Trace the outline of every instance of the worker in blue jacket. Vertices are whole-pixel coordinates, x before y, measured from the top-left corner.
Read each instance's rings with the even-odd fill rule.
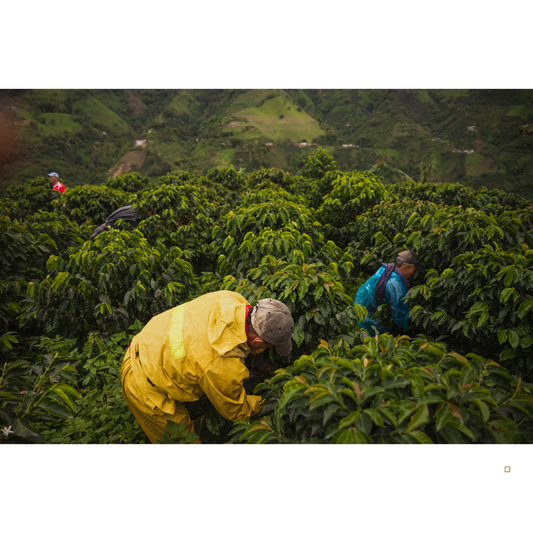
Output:
[[[358,290],[354,302],[365,307],[368,311],[368,318],[358,325],[374,335],[374,326],[380,334],[390,332],[390,328],[377,317],[372,318],[378,307],[385,303],[390,303],[390,308],[392,319],[395,325],[404,330],[408,330],[408,319],[409,305],[404,299],[409,287],[408,279],[416,274],[425,272],[425,268],[421,264],[417,255],[409,250],[400,252],[393,263],[383,264],[372,277],[367,280]]]

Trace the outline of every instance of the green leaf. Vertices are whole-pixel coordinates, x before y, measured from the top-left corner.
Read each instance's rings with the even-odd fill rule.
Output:
[[[345,427],[352,426],[359,418],[362,412],[358,411],[354,411],[345,417],[340,420],[339,425],[339,429],[341,429]]]
[[[453,427],[447,424],[438,432],[443,437],[446,442],[453,444],[464,444],[464,441],[461,436],[459,432]]]
[[[355,443],[355,436],[356,428],[350,427],[341,433],[330,442],[333,444],[351,444]]]
[[[341,408],[338,404],[334,403],[331,403],[333,404],[327,406],[324,410],[323,419],[323,425],[325,426],[328,421],[335,412]]]
[[[517,333],[513,330],[509,330],[509,341],[513,349],[517,348],[520,342],[520,339]]]
[[[385,388],[377,386],[372,386],[366,390],[363,387],[362,395],[363,401],[365,401],[374,396],[380,393],[385,392]]]
[[[411,384],[410,380],[406,377],[400,376],[395,377],[389,377],[382,381],[382,387],[386,389],[399,388],[406,386]]]
[[[527,313],[527,312],[533,309],[533,299],[523,301],[518,310],[518,316],[521,320]]]
[[[437,421],[436,425],[435,426],[436,430],[438,431],[443,428],[446,424],[452,417],[453,416],[450,410],[446,404],[445,404],[438,410],[436,415]]]
[[[510,287],[508,286],[513,282],[515,275],[515,271],[516,271],[515,267],[510,267],[505,277],[504,283],[506,287]]]
[[[487,321],[489,317],[489,313],[485,311],[481,314],[477,324],[478,329],[479,328]]]
[[[58,273],[53,283],[52,284],[52,289],[56,289],[67,280],[70,275],[68,272],[61,272],[59,273]]]
[[[515,444],[515,443],[511,436],[507,432],[503,431],[501,432],[496,429],[493,429],[492,433],[491,433],[494,439],[497,444]]]
[[[401,406],[398,415],[397,423],[400,424],[412,413],[416,410],[416,404],[409,402],[407,402]]]
[[[315,302],[318,302],[320,299],[324,291],[324,288],[322,284],[318,284],[315,288],[314,292],[314,296]]]
[[[307,292],[308,288],[308,284],[306,280],[302,279],[301,278],[298,290],[299,301],[301,301],[303,299]]]
[[[9,334],[12,332],[8,332],[1,336],[0,338],[0,342],[4,345],[7,350],[11,350],[12,348],[12,343],[19,343],[18,339],[13,335]]]
[[[485,403],[479,399],[475,398],[471,400],[478,408],[482,416],[483,422],[487,423],[490,413],[489,409]]]
[[[176,422],[171,420],[167,420],[167,429],[169,433],[178,434],[182,434],[186,428],[186,424],[182,423],[180,424]]]
[[[368,434],[362,431],[355,430],[355,443],[358,444],[371,444],[373,443],[371,439]]]
[[[502,344],[507,341],[508,337],[508,334],[509,330],[507,329],[502,329],[498,331],[498,338],[499,344]]]
[[[417,409],[423,405],[433,404],[438,403],[442,403],[446,399],[442,397],[437,395],[430,395],[426,396],[422,396],[418,401],[416,405]]]
[[[385,425],[381,416],[377,410],[373,409],[365,409],[363,412],[367,414],[374,424],[381,427],[385,427]]]
[[[50,389],[55,391],[57,389],[61,390],[67,394],[76,398],[81,398],[81,396],[79,392],[71,386],[67,384],[63,383],[59,383],[54,385],[54,386]],[[66,366],[61,370],[65,370],[67,369],[72,370],[76,370],[72,367]]]
[[[475,370],[473,368],[465,366],[466,367],[463,367],[460,374],[459,383],[462,388],[466,385],[470,385],[476,376]]]
[[[521,338],[520,342],[520,346],[524,349],[526,349],[533,345],[533,334],[529,334]]]
[[[413,415],[405,431],[410,431],[424,424],[428,421],[429,415],[429,411],[427,405],[424,405],[418,409]]]
[[[398,424],[396,418],[393,413],[391,409],[386,407],[379,407],[379,412],[387,418],[395,428],[396,428]]]
[[[453,420],[453,418],[450,422],[450,424],[454,425],[456,428],[458,430],[469,437],[472,441],[476,441],[476,440],[472,432],[466,425],[459,423],[458,419]]]
[[[60,389],[56,387],[56,388],[52,387],[49,391],[59,396],[67,405],[71,410],[74,410],[74,405],[68,395]]]
[[[417,430],[413,431],[412,430],[409,434],[410,436],[415,438],[419,443],[424,444],[433,444],[433,442],[429,436],[425,433],[421,431]]]
[[[311,411],[323,405],[330,403],[334,401],[334,397],[328,393],[325,393],[315,398],[309,402],[309,410]]]
[[[64,419],[70,419],[74,417],[72,415],[64,405],[51,397],[47,397],[39,402],[39,407],[43,408],[50,413]]]
[[[305,339],[305,335],[304,331],[300,328],[299,323],[296,323],[294,327],[293,334],[293,339],[296,344],[299,348],[301,344],[302,344]]]
[[[484,311],[488,309],[488,304],[485,302],[476,302],[470,309],[467,314],[465,318],[469,318],[473,315]]]
[[[502,429],[506,432],[510,434],[513,439],[516,443],[520,442],[520,433],[517,425],[511,418],[499,416],[492,420],[491,419],[491,423],[496,424]]]
[[[207,428],[210,432],[211,433],[215,435],[219,435],[220,434],[220,430],[218,420],[216,414],[212,412],[207,415],[205,422],[206,420],[206,426]]]
[[[420,376],[416,375],[413,375],[408,378],[411,382],[413,391],[413,395],[418,398],[422,396],[424,393],[424,386],[425,388],[424,382]]]
[[[501,291],[500,298],[500,303],[505,303],[509,298],[512,294],[516,293],[516,290],[513,288],[506,288]]]
[[[185,443],[190,443],[199,438],[195,433],[191,432],[187,433],[187,434],[185,438]]]
[[[278,406],[278,412],[282,412],[285,407],[290,400],[297,394],[303,391],[307,387],[302,384],[295,384],[293,383],[285,389]]]
[[[13,426],[12,429],[15,435],[30,441],[38,443],[43,443],[44,440],[42,436],[34,429],[31,426],[28,421],[22,420],[17,420]]]

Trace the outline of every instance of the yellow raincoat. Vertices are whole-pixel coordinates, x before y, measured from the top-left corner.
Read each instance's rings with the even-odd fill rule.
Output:
[[[242,382],[250,375],[243,361],[251,351],[247,344],[245,324],[247,300],[237,293],[229,291],[217,291],[203,296],[162,313],[151,319],[139,334],[134,337],[125,355],[121,370],[122,388],[126,401],[151,442],[155,443],[166,429],[166,421],[185,422],[190,432],[194,430],[189,414],[182,402],[196,401],[205,393],[219,413],[227,419],[233,421],[257,414],[261,409],[259,396],[247,395]]]

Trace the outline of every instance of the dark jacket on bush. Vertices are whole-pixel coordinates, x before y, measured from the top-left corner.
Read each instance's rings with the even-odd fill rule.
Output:
[[[121,207],[108,216],[103,224],[97,227],[90,237],[91,240],[101,233],[107,228],[114,227],[118,220],[123,220],[128,222],[133,228],[137,227],[139,222],[138,211],[134,209],[131,209],[131,205]]]

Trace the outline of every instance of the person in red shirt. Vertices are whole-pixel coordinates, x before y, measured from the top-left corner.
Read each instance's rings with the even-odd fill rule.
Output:
[[[60,182],[59,181],[59,177],[57,173],[53,172],[52,172],[48,174],[49,180],[53,187],[53,190],[55,190],[61,193],[65,193],[66,187]]]

